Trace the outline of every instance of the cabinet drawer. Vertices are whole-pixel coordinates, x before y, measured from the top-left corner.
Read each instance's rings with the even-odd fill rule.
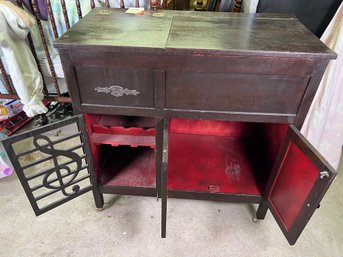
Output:
[[[94,67],[76,67],[76,74],[79,86],[79,90],[81,101],[81,103],[90,104],[135,107],[153,107],[153,73],[149,70],[140,70]]]
[[[180,109],[229,112],[269,113],[276,114],[296,114],[309,81],[309,76],[288,76],[268,75],[234,74],[212,73],[201,73],[169,72],[166,78],[166,108],[173,109]]]

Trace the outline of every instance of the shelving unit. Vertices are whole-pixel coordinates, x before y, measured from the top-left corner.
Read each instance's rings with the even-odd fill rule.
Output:
[[[156,123],[155,118],[112,115],[101,115],[87,114],[86,118],[90,136],[90,140],[95,158],[95,165],[98,172],[98,179],[100,183],[100,188],[103,193],[116,193],[137,194],[142,191],[144,195],[156,195],[156,189],[155,146]]]

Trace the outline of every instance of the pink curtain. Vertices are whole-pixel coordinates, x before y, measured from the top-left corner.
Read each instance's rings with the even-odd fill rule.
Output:
[[[343,141],[343,4],[341,4],[334,17],[321,38],[322,41],[329,47],[338,54],[338,58],[330,62],[319,86],[319,88],[313,101],[301,131],[307,138],[329,162],[334,168],[338,167],[342,149]]]

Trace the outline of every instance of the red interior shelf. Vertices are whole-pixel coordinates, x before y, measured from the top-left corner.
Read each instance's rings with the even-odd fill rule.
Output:
[[[251,159],[250,153],[251,149],[256,144],[255,140],[246,138],[204,135],[178,134],[171,133],[169,137],[168,176],[168,190],[180,190],[198,192],[225,193],[230,194],[243,194],[261,196],[261,192],[257,182],[256,171],[258,164]]]
[[[156,122],[154,118],[140,117],[121,116],[113,115],[99,115],[95,120],[92,126],[93,133],[110,134],[130,135],[145,136],[153,136],[156,134],[155,130],[155,126]]]
[[[88,127],[90,131],[91,140],[92,144],[97,145],[105,144],[114,146],[127,145],[132,147],[145,146],[155,148],[155,140],[156,128],[155,130],[156,121],[154,118],[144,117],[139,117],[111,115],[105,115],[87,114],[86,117]]]
[[[106,155],[101,168],[101,184],[108,186],[125,186],[136,187],[155,188],[156,184],[155,159],[153,149],[146,147],[140,147],[134,148],[127,146],[116,147],[102,146],[104,147],[103,151]]]
[[[113,145],[111,146],[127,145],[133,147],[143,146],[147,146],[153,148],[155,148],[155,137],[153,136],[142,136],[130,135],[106,134],[94,133],[91,137],[93,144],[97,145],[104,144]]]

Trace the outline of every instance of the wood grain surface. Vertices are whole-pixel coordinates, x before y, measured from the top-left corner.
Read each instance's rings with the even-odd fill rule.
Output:
[[[167,51],[176,52],[181,49],[194,53],[228,54],[236,53],[243,54],[270,54],[287,56],[296,54],[304,56],[335,58],[336,54],[329,49],[310,32],[295,18],[289,15],[224,13],[218,13],[210,12],[206,13],[162,10],[156,11],[151,10],[142,15],[135,15],[125,14],[125,10],[107,9],[96,8],[55,42],[55,47],[61,48],[76,44],[80,47],[88,45],[98,45],[125,48],[136,48],[141,50],[145,48],[163,49]]]

